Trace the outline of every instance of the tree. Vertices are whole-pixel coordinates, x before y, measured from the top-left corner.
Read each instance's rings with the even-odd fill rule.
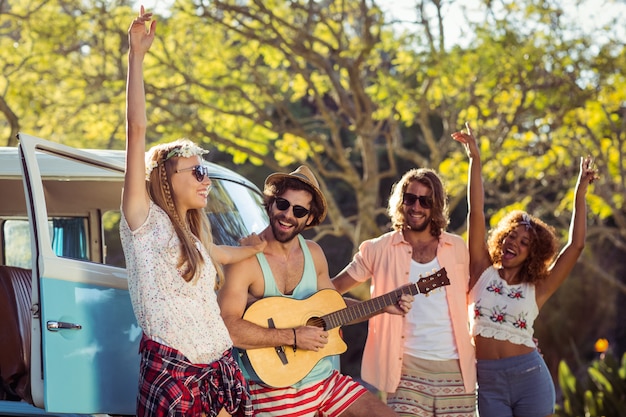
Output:
[[[62,1],[30,0],[26,1],[7,1],[0,3],[0,51],[2,71],[0,78],[0,111],[4,118],[0,122],[0,135],[10,147],[16,145],[16,133],[20,130],[53,140],[62,141],[70,145],[97,148],[118,148],[123,146],[124,119],[125,51],[127,47],[126,29],[132,12],[127,1],[115,2],[66,0]]]
[[[318,228],[318,239],[328,235],[349,237],[353,246],[381,232],[378,216],[383,213],[387,188],[381,194],[381,186],[399,176],[397,153],[422,165],[434,163],[414,146],[423,138],[423,148],[441,160],[437,137],[430,127],[431,121],[425,111],[423,128],[417,123],[418,139],[403,144],[400,119],[394,99],[405,85],[396,81],[392,50],[403,48],[402,43],[393,40],[391,31],[383,29],[381,11],[363,1],[327,2],[250,2],[247,6],[236,2],[215,1],[210,3],[178,2],[181,10],[172,14],[172,27],[180,27],[198,15],[208,23],[186,34],[184,41],[171,43],[167,55],[184,48],[186,56],[210,55],[211,65],[202,68],[186,66],[184,59],[171,75],[178,79],[177,104],[187,109],[198,109],[198,114],[188,118],[190,131],[199,132],[223,149],[233,153],[238,161],[248,159],[276,170],[284,170],[286,166],[307,162],[317,172],[324,192],[336,198],[329,198],[329,222]],[[174,119],[174,102],[160,108]],[[212,50],[199,40],[209,39],[220,46]],[[347,197],[352,208],[336,200]],[[346,214],[346,207],[358,216]]]

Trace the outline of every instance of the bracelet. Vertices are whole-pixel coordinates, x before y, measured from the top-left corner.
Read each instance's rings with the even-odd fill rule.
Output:
[[[292,328],[293,333],[294,337],[294,342],[292,346],[294,353],[295,353],[297,349],[297,345],[296,330],[295,328]]]

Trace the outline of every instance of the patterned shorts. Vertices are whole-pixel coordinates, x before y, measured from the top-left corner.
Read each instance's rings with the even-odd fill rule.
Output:
[[[405,354],[403,361],[401,380],[396,392],[388,394],[387,403],[399,416],[422,417],[443,416],[450,417],[476,417],[476,392],[466,393],[459,365],[457,360],[435,361],[416,358]]]

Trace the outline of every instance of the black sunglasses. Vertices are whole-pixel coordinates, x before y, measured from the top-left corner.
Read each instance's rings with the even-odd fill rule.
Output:
[[[402,200],[403,204],[409,206],[413,206],[417,200],[423,208],[428,209],[432,208],[433,204],[433,199],[429,196],[420,196],[410,193],[404,192]]]
[[[195,166],[187,168],[177,170],[174,172],[178,173],[186,171],[193,171],[193,173],[195,177],[198,182],[203,182],[205,178],[209,176],[209,172],[207,167],[203,165],[195,165]]]
[[[287,200],[283,198],[277,197],[275,201],[277,209],[281,211],[287,211],[291,205],[293,208],[293,213],[296,218],[302,218],[308,215],[310,212],[309,210],[299,205],[293,205]]]

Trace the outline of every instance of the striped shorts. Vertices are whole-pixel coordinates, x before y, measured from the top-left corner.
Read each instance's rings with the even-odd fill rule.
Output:
[[[431,417],[435,416],[456,417],[476,417],[476,392],[466,393],[458,362],[458,360],[437,361],[427,360],[405,355],[403,361],[401,380],[396,392],[388,394],[387,403],[399,416],[414,417]]]
[[[331,417],[338,416],[367,391],[364,387],[347,375],[343,375],[335,370],[330,377],[320,382],[297,387],[273,388],[250,381],[249,386],[256,417],[304,416],[309,417]]]

